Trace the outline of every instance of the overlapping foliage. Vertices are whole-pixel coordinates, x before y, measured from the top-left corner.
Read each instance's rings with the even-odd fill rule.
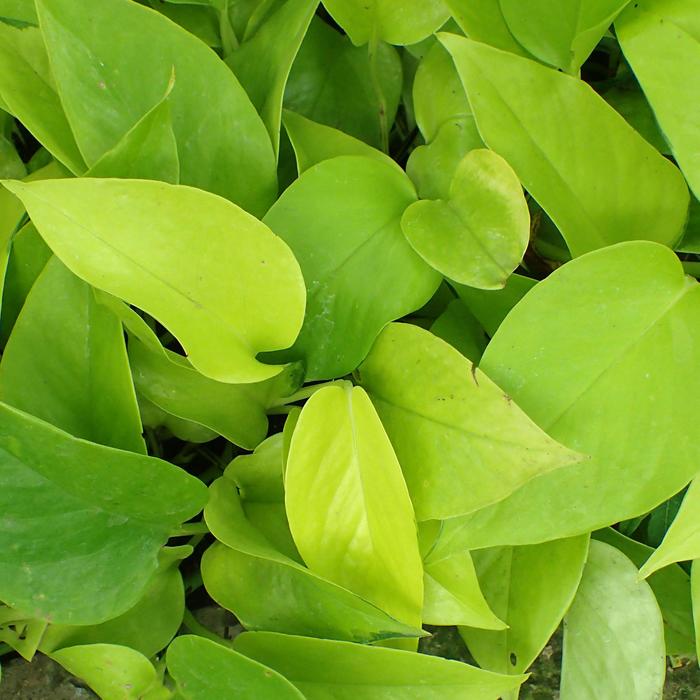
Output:
[[[694,480],[700,461],[695,425],[700,399],[700,266],[700,9],[694,0],[580,0],[568,3],[459,0],[0,0],[0,480],[0,639],[4,653],[47,654],[107,700],[336,699],[516,699],[528,669],[563,620],[565,627],[561,699],[658,699],[664,684],[664,656],[695,656],[700,597],[700,489]],[[425,626],[458,626],[473,665],[418,653]],[[213,604],[231,612],[245,630],[232,641],[203,626],[198,611]]]

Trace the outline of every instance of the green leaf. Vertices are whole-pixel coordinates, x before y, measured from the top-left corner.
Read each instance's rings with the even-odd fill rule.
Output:
[[[22,161],[15,147],[11,141],[4,136],[0,135],[0,178],[13,178],[20,179],[26,176],[26,167]]]
[[[439,284],[439,277],[413,250],[401,232],[400,217],[406,207],[417,199],[409,179],[395,167],[366,157],[344,156],[322,162],[307,171],[285,191],[265,217],[264,222],[290,246],[300,264],[307,288],[307,309],[303,327],[292,349],[282,354],[283,360],[305,360],[307,380],[338,378],[355,369],[369,351],[373,341],[386,323],[418,309],[430,299]]]
[[[562,674],[560,693],[562,700],[589,700],[593,698],[616,700],[620,698],[660,698],[663,692],[665,669],[665,652],[662,619],[652,591],[646,583],[637,581],[637,568],[618,550],[602,542],[592,541],[588,559],[578,591],[565,620]]]
[[[425,261],[446,277],[459,283],[484,289],[503,288],[509,276],[519,264],[529,243],[530,231],[530,218],[527,204],[517,176],[503,159],[493,152],[485,149],[471,150],[461,161],[454,174],[447,199],[421,200],[409,206],[402,216],[401,227],[409,242]]]
[[[220,478],[211,485],[209,501],[205,509],[206,522],[214,536],[223,544],[216,543],[206,551],[202,559],[202,574],[208,593],[222,606],[233,611],[247,629],[265,629],[287,633],[364,642],[392,638],[421,636],[421,631],[399,622],[353,593],[322,578],[275,549],[265,537],[246,519],[235,484],[227,478]]]
[[[93,0],[88,14],[71,0],[36,0],[40,23],[63,106],[86,162],[91,166],[118,143],[131,128],[160,101],[174,70],[175,84],[169,99],[179,157],[181,182],[227,197],[245,209],[259,215],[269,207],[276,193],[274,153],[265,127],[238,81],[218,57],[195,38],[153,10],[126,0]]]
[[[0,20],[10,20],[13,22],[32,24],[36,25],[38,21],[36,15],[34,4],[31,0],[0,0]]]
[[[449,16],[449,11],[442,0],[324,0],[324,5],[333,18],[345,31],[356,46],[379,40],[398,45],[414,44],[427,37],[443,25]]]
[[[546,0],[535,0],[525,4],[516,0],[500,0],[500,5],[508,28],[518,42],[533,55],[543,61],[572,74],[577,72],[629,0],[581,0],[553,5]]]
[[[524,676],[502,676],[458,662],[412,652],[333,641],[289,636],[265,632],[248,632],[238,636],[234,642],[234,648],[254,659],[269,666],[285,676],[310,700],[332,700],[351,697],[360,700],[389,700],[412,697],[422,700],[461,700],[466,697],[482,700],[497,700],[503,693],[516,688],[525,680]]]
[[[695,195],[700,198],[700,125],[690,116],[700,111],[700,98],[694,86],[700,70],[700,20],[696,3],[691,0],[640,0],[631,3],[615,24],[616,33],[625,56],[641,85],[678,163]]]
[[[121,614],[137,603],[157,567],[157,554],[172,529],[196,514],[206,502],[206,491],[200,481],[173,466],[153,458],[117,450],[76,439],[50,425],[0,403],[0,470],[3,484],[0,506],[3,523],[0,540],[0,599],[34,617],[64,624],[96,624]]]
[[[677,257],[665,247],[649,242],[629,242],[594,252],[564,265],[530,291],[507,317],[486,350],[480,366],[551,436],[573,449],[592,455],[592,459],[561,469],[531,481],[501,503],[472,516],[445,524],[441,542],[448,549],[476,548],[501,544],[523,544],[580,534],[644,513],[676,493],[695,475],[700,454],[693,440],[695,405],[700,395],[700,379],[692,369],[700,360],[700,286],[685,276]],[[630,394],[631,385],[640,390]]]
[[[292,65],[320,0],[287,0],[280,4],[252,36],[242,43],[240,47],[231,54],[227,62],[247,92],[252,102],[260,114],[266,126],[276,153],[278,154],[282,106],[285,87]]]
[[[105,152],[85,175],[91,177],[111,177],[159,180],[173,184],[179,184],[179,159],[171,115],[170,104],[166,97],[142,117],[111,150]]]
[[[698,641],[700,638],[700,581],[697,567],[694,562],[691,569],[691,586],[693,605],[693,612],[695,627],[695,631],[696,645],[700,645]],[[697,646],[696,647],[696,656],[698,652]]]
[[[440,39],[453,56],[470,101],[482,137],[489,147],[507,160],[518,175],[523,185],[549,215],[561,232],[574,256],[621,241],[643,237],[670,245],[680,237],[686,219],[689,197],[681,172],[644,140],[588,86],[579,80],[521,58],[457,36],[445,34]],[[562,113],[576,115],[575,119],[561,120]]]
[[[266,410],[273,399],[290,394],[297,388],[301,378],[298,368],[292,366],[276,377],[257,384],[230,384],[216,381],[201,374],[189,364],[185,358],[167,350],[164,355],[150,350],[134,338],[129,342],[129,358],[136,388],[139,393],[163,410],[182,419],[195,422],[213,430],[235,444],[246,449],[253,449],[262,441],[267,433],[268,424]]]
[[[368,53],[365,48],[354,47],[348,38],[341,35],[319,18],[313,18],[292,68],[285,91],[284,106],[317,122],[331,126],[377,147],[382,144],[380,111],[381,105],[371,77]],[[387,124],[392,124],[398,107],[402,81],[401,62],[395,48],[380,43],[377,49],[375,66],[377,81],[384,99],[384,113]]]
[[[382,332],[367,359],[360,368],[361,383],[369,393],[399,458],[419,520],[442,519],[473,511],[503,499],[524,483],[538,475],[579,461],[582,457],[558,444],[536,426],[518,406],[482,372],[445,342],[416,326],[393,323]]]
[[[480,324],[460,299],[454,299],[445,310],[433,323],[430,328],[430,332],[451,345],[465,357],[473,362],[478,363],[487,344],[487,338]]]
[[[676,515],[660,545],[651,555],[641,568],[640,575],[645,578],[655,571],[675,562],[700,558],[700,529],[698,525],[698,519],[700,512],[700,484],[697,479],[693,479]]]
[[[187,700],[221,700],[228,697],[234,697],[238,700],[303,700],[304,696],[289,682],[276,672],[232,650],[213,641],[192,635],[186,635],[177,638],[170,646],[167,653],[167,663],[169,672],[176,680],[179,692]]]
[[[65,114],[52,77],[47,54],[40,31],[34,28],[19,29],[0,23],[0,98],[7,107],[46,148],[75,174],[82,174],[86,168]]]
[[[146,451],[120,322],[110,311],[96,301],[91,288],[74,275],[55,257],[48,262],[32,288],[19,315],[0,362],[0,400],[14,407],[31,414],[79,438],[113,447],[142,453]]]
[[[73,675],[82,679],[104,700],[148,700],[157,696],[151,695],[161,684],[156,670],[148,659],[137,651],[127,647],[109,644],[90,644],[67,648],[54,652],[50,656]],[[163,693],[162,698],[169,697]]]
[[[506,624],[508,628],[495,631],[460,627],[460,632],[474,657],[481,667],[500,673],[522,673],[533,663],[557,628],[573,599],[580,582],[589,547],[589,535],[539,544],[516,547],[502,547],[476,551],[472,554],[484,596],[493,610]]]
[[[363,389],[347,384],[343,386],[328,386],[316,392],[304,406],[292,437],[285,478],[285,499],[290,528],[299,552],[312,571],[356,593],[399,620],[420,627],[423,598],[423,571],[419,552],[414,512],[400,467],[387,436],[369,398]]]
[[[83,178],[32,183],[6,182],[5,186],[22,199],[41,235],[62,261],[76,274],[95,286],[142,308],[164,324],[183,345],[193,365],[205,375],[223,382],[259,382],[279,373],[282,368],[262,364],[254,358],[259,351],[288,347],[299,331],[304,305],[303,281],[291,251],[260,222],[230,202],[201,190],[151,181]]]
[[[296,159],[298,171],[300,175],[305,171],[320,162],[339,156],[364,156],[377,159],[396,168],[395,162],[387,155],[362,141],[339,130],[313,121],[301,115],[286,109],[283,118],[284,125],[293,147]]]
[[[652,574],[647,579],[660,607],[664,623],[666,653],[670,656],[687,656],[694,654],[696,642],[693,619],[693,606],[691,602],[691,579],[681,567],[676,565],[670,565]],[[622,552],[639,568],[654,550],[652,548],[623,535],[610,527],[593,533],[593,537],[614,546]]]
[[[472,627],[488,629],[503,629],[507,626],[493,613],[482,593],[470,552],[462,552],[442,560],[425,562],[423,623],[433,625],[468,625]]]

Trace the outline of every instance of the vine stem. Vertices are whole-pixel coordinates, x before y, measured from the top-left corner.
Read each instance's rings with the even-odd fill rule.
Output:
[[[379,42],[376,23],[375,22],[372,32],[370,40],[368,44],[368,53],[370,72],[370,77],[378,104],[381,150],[388,155],[389,149],[389,138],[387,118],[387,106],[386,101],[379,78],[378,65],[378,56]]]

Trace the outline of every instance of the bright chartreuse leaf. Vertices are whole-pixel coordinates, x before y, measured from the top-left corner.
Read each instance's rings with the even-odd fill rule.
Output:
[[[492,610],[507,625],[507,629],[489,630],[460,627],[460,633],[467,644],[470,652],[481,667],[500,673],[523,673],[533,663],[557,628],[569,607],[579,585],[589,547],[589,535],[539,544],[516,547],[503,547],[474,551],[472,555],[483,593]]]
[[[264,121],[276,153],[279,147],[282,105],[285,87],[292,65],[320,0],[287,0],[276,8],[257,29],[254,34],[245,40],[228,58],[227,62],[245,89]]]
[[[139,393],[163,410],[184,420],[192,421],[213,430],[235,444],[247,449],[253,449],[262,441],[267,433],[268,424],[266,410],[274,399],[291,394],[297,387],[301,379],[299,369],[293,366],[272,379],[252,384],[233,384],[216,381],[201,374],[183,357],[167,350],[162,354],[151,350],[134,338],[129,342],[129,357],[135,386]]]
[[[692,482],[683,500],[676,516],[665,535],[660,545],[651,555],[641,568],[640,575],[646,577],[658,570],[675,562],[700,558],[700,483],[696,477]]]
[[[680,171],[642,138],[610,106],[582,81],[531,61],[455,35],[443,34],[440,39],[452,55],[465,88],[481,135],[487,146],[505,158],[518,175],[523,185],[548,214],[561,232],[574,256],[621,241],[643,238],[671,245],[680,238],[686,218],[689,199],[686,185]],[[562,114],[573,115],[564,120]]]
[[[97,693],[102,700],[167,700],[171,695],[162,685],[155,668],[147,658],[137,651],[128,647],[110,644],[88,644],[61,649],[50,654],[51,658],[60,664],[73,675],[80,678]]]
[[[364,142],[337,129],[313,121],[290,110],[285,110],[283,117],[284,125],[294,150],[299,175],[319,162],[339,156],[365,156],[377,159],[396,168],[395,162],[387,155]]]
[[[372,79],[367,49],[353,46],[348,37],[341,35],[316,16],[311,23],[296,58],[288,79],[285,91],[284,106],[315,121],[336,128],[378,148],[382,143],[382,123],[392,124],[397,110],[402,86],[402,66],[397,52],[393,47],[380,43],[377,49],[374,68],[384,104],[380,106],[380,100]]]
[[[609,28],[615,18],[630,0],[576,0],[553,4],[547,0],[531,0],[527,4],[517,0],[500,0],[500,6],[508,28],[518,42],[528,51],[539,59],[572,74],[576,73]]]
[[[82,174],[86,167],[75,140],[55,86],[44,44],[40,31],[33,27],[19,29],[0,22],[0,99],[7,107],[52,154],[75,174]]]
[[[468,359],[477,364],[487,344],[487,338],[482,327],[474,316],[460,299],[453,299],[443,313],[438,316],[429,329],[432,334],[450,344]]]
[[[694,407],[700,395],[700,379],[693,369],[700,360],[700,288],[695,280],[684,276],[680,262],[667,247],[639,240],[596,251],[564,265],[530,291],[502,323],[483,356],[481,367],[516,401],[540,427],[567,446],[593,457],[533,480],[505,500],[474,515],[445,524],[441,541],[443,547],[459,549],[506,544],[523,544],[581,534],[646,512],[679,491],[697,473],[698,446],[692,438],[696,425]]]
[[[312,571],[356,593],[399,620],[414,626],[420,626],[423,597],[423,571],[418,546],[415,517],[401,469],[388,438],[369,398],[363,389],[346,385],[324,387],[314,394],[305,405],[294,430],[285,475],[285,502],[291,531],[301,556]]]
[[[300,329],[304,305],[303,282],[299,267],[287,245],[258,220],[230,202],[202,190],[152,181],[83,178],[23,184],[17,181],[5,182],[5,186],[22,199],[41,235],[60,259],[76,274],[93,285],[142,308],[164,324],[178,338],[196,369],[218,381],[247,383],[261,381],[279,373],[282,367],[265,365],[254,358],[259,351],[288,347]]]
[[[234,648],[247,656],[276,670],[294,684],[308,700],[333,700],[352,697],[357,700],[393,700],[397,698],[415,698],[419,700],[462,700],[467,697],[482,700],[496,700],[503,694],[518,687],[524,680],[525,676],[505,676],[489,672],[463,663],[406,651],[341,642],[283,635],[267,632],[247,632],[234,639]]]
[[[71,273],[57,258],[53,257],[47,264],[30,291],[15,324],[0,362],[0,401],[31,414],[77,437],[116,448],[145,453],[145,445],[120,322],[108,309],[97,302],[90,286]]]
[[[444,0],[323,0],[324,5],[333,18],[344,30],[356,46],[381,40],[392,44],[403,45],[414,44],[426,38],[443,25],[450,15]]]
[[[700,18],[695,0],[634,0],[615,23],[616,34],[626,58],[650,103],[660,127],[669,143],[677,161],[696,197],[700,197],[700,126],[696,116],[700,108],[700,99],[697,88],[697,77],[700,73]]]
[[[661,615],[653,593],[646,582],[637,580],[637,569],[627,557],[612,546],[593,540],[591,544],[588,558],[576,596],[565,619],[562,672],[560,695],[563,700],[618,700],[622,698],[661,698],[663,690],[665,671],[665,648]]]
[[[694,654],[696,643],[693,619],[693,606],[691,600],[691,578],[679,565],[670,565],[649,575],[647,581],[655,595],[663,617],[665,637],[666,651],[669,656],[688,656]],[[614,546],[626,555],[639,569],[652,552],[652,548],[625,536],[612,528],[608,528],[594,532],[593,537]]]
[[[174,71],[175,84],[169,99],[180,164],[180,181],[228,198],[247,210],[260,215],[269,207],[277,192],[274,153],[265,127],[243,89],[226,65],[201,42],[158,13],[129,0],[92,0],[89,13],[71,0],[36,0],[40,23],[61,100],[75,137],[88,166],[92,166],[108,151],[150,110],[161,100]]]
[[[212,533],[220,541],[207,550],[202,559],[202,574],[207,591],[222,606],[233,611],[247,629],[264,629],[287,633],[363,642],[393,638],[421,636],[421,631],[399,622],[353,593],[319,576],[274,548],[269,540],[246,518],[236,484],[227,478],[220,478],[210,486],[210,498],[205,509],[206,522]]]
[[[168,670],[175,680],[181,697],[187,700],[222,700],[230,697],[239,700],[304,700],[304,696],[287,680],[274,671],[225,646],[208,639],[192,635],[187,635],[176,638],[167,651],[167,662]]]
[[[461,552],[447,558],[432,562],[428,560],[424,564],[424,593],[423,622],[430,625],[468,625],[472,627],[497,630],[505,628],[506,624],[493,613],[482,593],[470,552]]]
[[[104,153],[87,172],[85,176],[102,178],[111,177],[159,180],[173,184],[178,184],[180,167],[176,140],[174,134],[169,101],[166,97],[142,117],[122,138],[112,149]]]
[[[442,519],[474,511],[505,498],[519,487],[540,474],[579,462],[583,457],[557,443],[533,423],[508,395],[450,345],[417,326],[391,323],[381,334],[359,371],[361,384],[369,393],[399,458],[419,520]]]
[[[441,279],[413,250],[401,232],[400,218],[405,208],[417,199],[409,179],[397,168],[374,159],[361,156],[343,156],[322,162],[308,170],[284,192],[265,217],[264,222],[289,245],[300,265],[307,288],[306,318],[298,338],[292,349],[281,354],[282,360],[304,360],[307,380],[341,377],[355,369],[369,351],[373,341],[386,323],[418,309],[431,298]]]
[[[156,459],[79,440],[50,425],[6,405],[0,403],[0,463],[2,528],[0,546],[0,599],[31,616],[63,624],[96,624],[121,614],[138,602],[156,569],[158,552],[173,529],[196,514],[206,502],[206,491],[201,482],[180,469]]]
[[[694,561],[691,570],[691,588],[693,603],[693,610],[696,644],[696,655],[698,652],[698,647],[700,647],[700,625],[700,572]]]
[[[418,201],[409,206],[402,216],[401,227],[410,244],[425,261],[446,277],[459,283],[483,289],[499,289],[504,287],[507,279],[519,264],[529,243],[530,233],[530,219],[528,207],[519,180],[506,161],[495,153],[486,149],[477,149],[469,152],[458,165],[451,183],[448,197],[444,199]]]

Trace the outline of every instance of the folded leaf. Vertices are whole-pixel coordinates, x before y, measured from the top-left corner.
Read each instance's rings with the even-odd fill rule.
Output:
[[[452,55],[465,88],[481,135],[488,147],[505,158],[518,175],[525,189],[535,198],[560,230],[574,256],[621,241],[643,238],[671,245],[679,239],[686,219],[689,199],[686,185],[680,171],[642,138],[586,84],[579,80],[533,62],[461,37],[445,34],[440,39]],[[563,120],[562,114],[577,116]]]
[[[93,285],[142,308],[163,323],[179,339],[194,366],[205,375],[220,381],[243,383],[261,381],[278,374],[281,368],[262,364],[254,358],[258,352],[286,347],[293,342],[301,325],[304,306],[303,279],[290,249],[259,221],[230,202],[201,190],[151,181],[80,178],[26,184],[8,180],[4,185],[22,199],[40,233],[55,253],[76,274]]]
[[[583,457],[557,443],[535,425],[520,408],[483,373],[445,342],[416,326],[393,323],[382,332],[367,359],[360,368],[361,383],[369,393],[399,458],[419,520],[442,519],[473,511],[503,499],[524,483],[542,473],[580,461]]]

